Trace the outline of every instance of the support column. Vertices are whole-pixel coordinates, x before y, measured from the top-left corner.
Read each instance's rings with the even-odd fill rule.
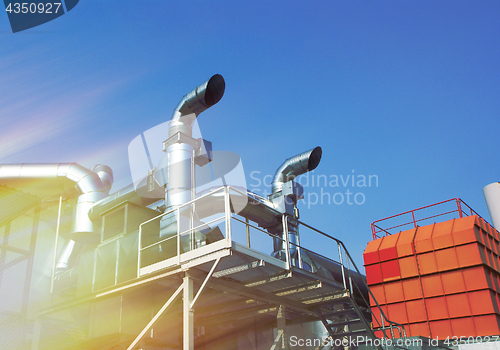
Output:
[[[279,346],[279,349],[287,349],[288,347],[287,348],[286,328],[285,305],[280,305],[278,310],[277,317],[277,326],[278,334],[281,334],[281,346]]]
[[[190,307],[192,303],[193,299],[193,280],[186,271],[183,281],[183,350],[194,350],[194,312]]]
[[[42,323],[40,317],[36,317],[34,324],[34,328],[33,333],[31,350],[39,350],[40,348],[40,341],[41,335]]]

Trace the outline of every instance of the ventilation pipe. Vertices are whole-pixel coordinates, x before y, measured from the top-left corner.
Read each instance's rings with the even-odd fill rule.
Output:
[[[495,182],[488,185],[483,188],[483,192],[489,213],[492,222],[494,227],[498,230],[500,230],[500,182]]]
[[[287,219],[288,233],[290,245],[290,253],[293,259],[296,252],[296,247],[298,235],[298,222],[299,214],[296,205],[298,201],[303,195],[303,189],[301,185],[292,181],[298,176],[313,170],[317,167],[321,159],[322,154],[322,150],[320,146],[287,159],[276,171],[272,184],[272,193],[269,198],[280,212],[288,214]],[[285,237],[281,236],[273,239],[273,257],[284,258],[285,250]]]
[[[0,184],[11,186],[25,191],[31,194],[43,197],[57,197],[61,196],[70,197],[77,196],[76,214],[71,237],[84,243],[93,243],[97,242],[94,226],[87,213],[93,204],[107,196],[113,181],[112,171],[109,167],[100,165],[94,167],[98,172],[98,174],[75,163],[61,163],[59,164],[8,164],[0,165]]]
[[[174,111],[169,127],[169,139],[180,133],[192,138],[192,125],[196,117],[202,112],[219,102],[223,95],[225,90],[225,81],[221,75],[216,74],[184,96]],[[166,188],[166,206],[167,210],[185,203],[191,200],[192,180],[191,161],[194,155],[194,146],[183,140],[180,141],[167,145],[166,151],[168,159],[168,166],[167,170],[168,178],[168,182]]]
[[[281,190],[284,183],[294,179],[298,176],[313,170],[319,165],[322,154],[322,150],[319,146],[307,151],[293,157],[289,158],[277,169],[273,179],[271,193],[275,193]]]
[[[8,164],[0,165],[0,184],[7,185],[27,192],[33,195],[45,198],[57,198],[61,196],[68,198],[77,197],[76,212],[71,233],[71,240],[63,250],[56,266],[59,271],[67,269],[76,258],[84,243],[98,243],[99,235],[88,215],[89,209],[98,201],[107,196],[113,182],[112,170],[108,167],[103,165],[97,165],[92,168],[95,172],[87,169],[75,163],[61,163],[59,164]]]
[[[185,95],[175,109],[169,125],[168,139],[164,143],[164,149],[167,154],[167,181],[165,195],[166,212],[188,202],[193,199],[194,175],[194,165],[193,158],[199,147],[196,140],[192,139],[192,126],[195,119],[202,112],[219,102],[223,95],[225,90],[225,81],[221,75],[217,74]],[[177,225],[174,214],[163,217],[160,224],[160,237],[163,239],[177,234]]]

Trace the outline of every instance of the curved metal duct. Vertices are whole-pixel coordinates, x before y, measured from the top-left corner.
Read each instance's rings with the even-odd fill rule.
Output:
[[[168,136],[170,137],[179,132],[192,138],[192,124],[195,118],[202,112],[219,102],[223,95],[225,90],[225,81],[221,75],[217,74],[185,95],[175,109],[169,125],[169,129]],[[168,179],[165,196],[166,206],[167,210],[174,206],[184,204],[192,199],[191,193],[192,185],[192,166],[191,162],[194,150],[193,145],[182,141],[168,145],[166,151],[168,159],[167,173]]]
[[[322,154],[322,150],[320,146],[287,159],[276,171],[272,184],[271,193],[275,193],[281,190],[283,184],[307,172],[314,170],[320,162]]]
[[[193,175],[194,166],[193,159],[195,150],[192,137],[192,125],[195,118],[202,112],[219,102],[223,95],[225,90],[225,81],[221,75],[217,74],[185,95],[175,109],[169,125],[168,139],[165,146],[167,155],[167,181],[165,195],[165,205],[167,211],[185,203],[193,199],[192,189],[194,184]],[[161,222],[160,237],[167,237],[176,233],[177,227],[174,215],[168,215],[163,218]]]
[[[101,180],[101,181],[104,186],[105,191],[109,193],[110,190],[114,181],[112,169],[109,167],[105,165],[98,164],[98,165],[93,166],[90,170],[98,175],[98,176]]]
[[[298,227],[296,221],[298,217],[298,212],[296,206],[296,200],[291,200],[286,197],[282,190],[284,184],[307,172],[314,170],[320,162],[322,154],[322,150],[319,146],[295,156],[287,159],[276,171],[272,184],[271,195],[268,197],[276,203],[283,202],[293,205],[293,218],[288,216],[288,229],[289,239],[291,244],[290,249],[290,253],[294,256],[296,252],[296,248],[298,233]],[[273,239],[273,257],[284,258],[285,250],[283,237]],[[285,208],[281,208],[285,212],[292,213]]]
[[[175,109],[170,123],[169,136],[170,136],[179,131],[191,134],[191,126],[194,119],[202,112],[219,102],[224,94],[225,88],[225,82],[223,77],[218,74],[214,74],[211,78],[188,93],[183,97]],[[182,118],[191,114],[195,114],[194,118]]]
[[[0,165],[0,184],[8,185],[25,191],[31,194],[47,198],[63,196],[70,198],[78,196],[77,200],[75,220],[73,225],[72,238],[85,243],[96,243],[99,237],[95,232],[94,225],[88,215],[89,209],[97,202],[107,196],[113,181],[112,171],[109,167],[99,165],[95,167],[101,175],[87,169],[76,163],[60,163],[58,164],[6,164]],[[105,179],[104,185],[101,179]]]

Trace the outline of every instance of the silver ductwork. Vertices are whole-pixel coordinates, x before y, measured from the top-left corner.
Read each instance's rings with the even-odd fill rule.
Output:
[[[202,112],[219,102],[223,95],[225,90],[225,81],[221,75],[216,74],[184,96],[174,111],[172,118],[169,125],[168,139],[165,145],[168,160],[167,171],[167,183],[165,196],[166,206],[167,210],[187,202],[193,199],[191,191],[193,186],[192,162],[195,148],[193,144],[192,135],[192,125],[196,117]]]
[[[322,154],[322,150],[320,146],[287,159],[277,170],[273,179],[271,193],[275,193],[281,190],[284,183],[294,179],[298,176],[315,169],[318,165],[321,159]]]
[[[71,234],[72,239],[64,249],[62,255],[58,258],[57,269],[67,269],[73,259],[75,260],[84,243],[96,243],[100,240],[96,229],[88,214],[90,208],[97,202],[107,196],[113,182],[113,176],[110,168],[103,165],[97,165],[93,168],[96,172],[87,169],[76,163],[61,163],[57,164],[6,164],[0,165],[0,184],[16,188],[37,196],[50,199],[62,196],[68,198],[77,197],[76,212]]]
[[[489,213],[493,225],[498,231],[500,228],[500,182],[495,182],[488,185],[483,188],[483,192]]]
[[[164,149],[167,155],[167,181],[165,193],[165,201],[166,211],[170,210],[190,201],[194,198],[193,189],[195,188],[194,179],[194,160],[200,148],[200,141],[192,138],[192,124],[199,114],[217,103],[223,96],[225,89],[225,81],[221,75],[217,74],[185,95],[175,109],[169,125],[168,138],[164,143]],[[171,236],[177,233],[177,226],[174,214],[170,214],[162,218],[160,226],[160,237],[165,238]]]
[[[136,204],[140,206],[148,206],[160,200],[164,199],[165,195],[165,189],[156,182],[154,183],[154,187],[151,191],[150,185],[148,182],[147,178],[146,178],[138,184],[131,184],[113,193],[101,200],[95,203],[89,211],[88,215],[91,220],[96,221],[101,219],[101,214],[122,204],[127,202]]]
[[[276,209],[281,212],[290,215],[287,217],[288,235],[290,243],[290,254],[295,261],[296,247],[298,240],[298,221],[299,215],[296,205],[298,201],[303,195],[303,187],[299,184],[293,181],[296,177],[313,170],[317,167],[321,159],[322,154],[322,150],[320,146],[287,159],[276,171],[272,184],[271,194],[269,198],[273,203]],[[285,252],[285,237],[281,236],[273,239],[273,256],[283,259]]]

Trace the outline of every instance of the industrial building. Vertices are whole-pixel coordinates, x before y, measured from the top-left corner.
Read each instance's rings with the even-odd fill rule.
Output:
[[[413,228],[400,230],[400,225],[388,227],[378,222],[373,224],[373,239],[365,251],[366,278],[359,269],[341,241],[301,221],[296,203],[304,194],[304,188],[293,179],[320,165],[322,151],[319,146],[285,160],[276,170],[270,196],[262,197],[232,182],[226,174],[240,162],[226,153],[213,152],[211,142],[193,135],[193,126],[199,114],[217,103],[225,92],[225,82],[221,75],[215,75],[183,97],[176,108],[159,146],[166,153],[160,164],[152,164],[132,185],[110,194],[114,174],[108,166],[100,165],[87,169],[75,163],[43,164],[0,164],[0,310],[2,346],[6,349],[207,349],[276,349],[413,348],[396,345],[398,340],[461,336],[494,336],[499,334],[500,253],[498,232],[460,201],[456,199],[458,218],[425,226],[413,217]],[[316,246],[328,247],[329,256],[317,253]],[[447,347],[441,343],[433,348]]]

